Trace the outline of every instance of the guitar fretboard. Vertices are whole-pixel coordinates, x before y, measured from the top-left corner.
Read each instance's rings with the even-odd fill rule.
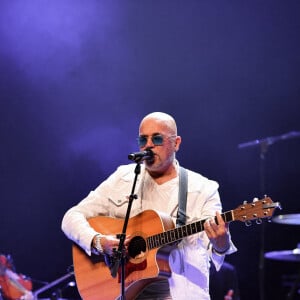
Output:
[[[150,236],[146,239],[147,241],[147,246],[149,250],[170,244],[180,240],[185,237],[198,233],[204,230],[204,223],[206,220],[205,218],[204,220],[200,220],[189,224],[178,227],[174,229]],[[222,217],[225,222],[229,222],[233,220],[233,216],[232,211],[228,211],[220,215],[222,216]],[[215,220],[216,222],[216,217]]]

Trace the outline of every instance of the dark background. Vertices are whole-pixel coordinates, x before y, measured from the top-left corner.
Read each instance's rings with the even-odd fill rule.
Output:
[[[300,1],[232,1],[0,1],[0,127],[0,225],[0,252],[11,254],[19,271],[32,277],[38,287],[38,280],[50,282],[65,275],[72,262],[70,241],[65,238],[59,226],[65,211],[80,200],[121,164],[128,163],[127,154],[137,150],[136,139],[140,119],[151,111],[165,111],[177,119],[179,133],[183,139],[181,150],[178,155],[181,164],[219,182],[224,210],[231,210],[247,200],[267,194],[275,201],[280,201],[283,209],[274,214],[299,213],[300,138],[280,140],[267,148],[264,176],[260,172],[260,146],[238,149],[240,143],[277,136],[300,129],[300,15]],[[238,221],[231,224],[232,236],[239,251],[226,259],[237,267],[242,300],[259,299],[259,253],[262,248],[261,237],[265,238],[264,252],[294,249],[299,241],[299,226],[270,223],[248,227]],[[294,274],[300,266],[295,263],[266,260],[265,265],[265,279],[262,283],[267,299],[283,299],[287,291],[281,279],[283,275]],[[262,177],[267,185],[262,188]]]

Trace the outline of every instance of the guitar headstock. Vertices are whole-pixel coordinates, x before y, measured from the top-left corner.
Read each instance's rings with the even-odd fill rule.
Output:
[[[278,202],[273,202],[270,197],[266,197],[260,200],[254,200],[253,202],[249,203],[246,202],[239,206],[235,209],[233,211],[233,220],[238,220],[246,223],[246,225],[251,225],[249,224],[252,220],[256,220],[257,223],[261,223],[261,219],[266,218],[271,219],[276,208],[280,208],[281,209],[280,203]]]

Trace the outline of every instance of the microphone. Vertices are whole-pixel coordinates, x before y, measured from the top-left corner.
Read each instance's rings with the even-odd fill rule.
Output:
[[[137,162],[139,162],[146,159],[152,159],[154,154],[151,149],[148,149],[144,151],[130,153],[128,156],[128,159]]]

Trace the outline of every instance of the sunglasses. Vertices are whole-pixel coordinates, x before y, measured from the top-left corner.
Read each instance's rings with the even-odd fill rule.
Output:
[[[168,136],[164,136],[160,134],[156,134],[156,135],[151,136],[151,140],[153,144],[153,145],[158,146],[163,145],[164,138],[166,138],[175,137],[177,135]],[[148,140],[148,136],[140,135],[137,139],[139,147],[145,147],[145,144],[146,146]]]

